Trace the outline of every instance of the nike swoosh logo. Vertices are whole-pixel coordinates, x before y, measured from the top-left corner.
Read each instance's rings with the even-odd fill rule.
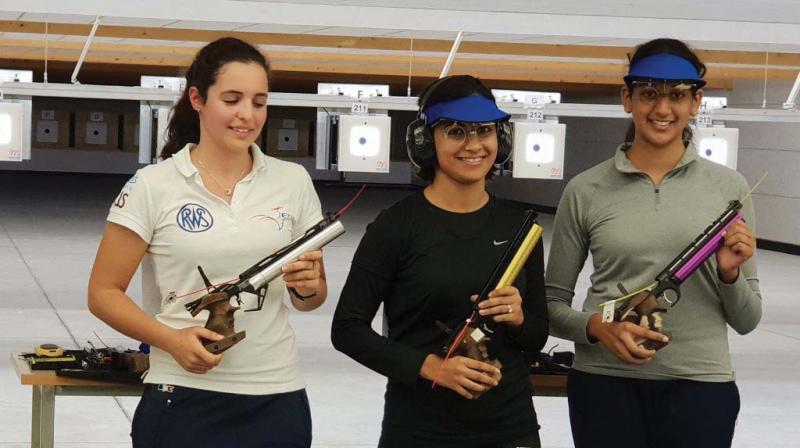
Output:
[[[493,244],[496,246],[499,246],[504,244],[508,242],[508,240],[500,241],[493,240]]]

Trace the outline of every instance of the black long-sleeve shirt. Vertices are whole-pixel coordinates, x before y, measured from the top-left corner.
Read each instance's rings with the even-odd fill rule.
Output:
[[[477,400],[468,400],[443,387],[431,388],[431,383],[418,376],[427,354],[439,354],[448,337],[436,324],[437,320],[454,327],[466,318],[473,305],[469,298],[480,291],[522,223],[525,206],[520,203],[494,198],[478,211],[467,213],[449,213],[430,204],[421,192],[412,195],[383,211],[368,228],[357,250],[334,316],[332,338],[334,346],[354,359],[388,378],[381,446],[478,446],[495,446],[537,431],[538,427],[532,403],[528,379],[529,363],[523,353],[537,354],[547,339],[548,325],[544,291],[543,247],[538,243],[515,284],[523,298],[524,325],[517,335],[501,324],[489,344],[490,353],[502,363],[503,377],[499,385],[485,393]],[[382,301],[388,320],[388,338],[373,332],[371,323]]]

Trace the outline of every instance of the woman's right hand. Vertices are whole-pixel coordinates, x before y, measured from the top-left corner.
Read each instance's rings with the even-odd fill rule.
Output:
[[[200,326],[194,326],[181,329],[174,329],[163,348],[174,358],[182,368],[191,373],[199,374],[203,374],[220,363],[222,359],[222,354],[213,354],[204,347],[203,339],[211,341],[218,341],[224,338],[224,336]]]
[[[643,348],[640,344],[645,340],[650,339],[661,342],[668,342],[669,338],[661,333],[648,329],[630,322],[602,322],[601,314],[593,314],[587,325],[587,334],[600,342],[623,362],[627,364],[641,365],[650,361],[656,351]]]
[[[484,392],[497,385],[502,377],[501,370],[487,363],[462,356],[455,356],[445,361],[438,356],[431,354],[426,357],[420,372],[420,376],[441,386],[449,389],[468,399],[473,399],[476,393]]]

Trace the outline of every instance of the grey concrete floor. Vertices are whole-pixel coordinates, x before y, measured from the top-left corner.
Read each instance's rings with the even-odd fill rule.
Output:
[[[85,288],[108,208],[126,179],[122,177],[0,173],[0,391],[0,448],[25,447],[30,444],[31,389],[18,384],[8,353],[31,350],[38,343],[49,342],[72,348],[98,342],[95,333],[108,344],[132,347],[136,344],[95,318],[86,309]],[[354,251],[364,229],[378,211],[408,194],[411,190],[371,188],[344,218],[348,233],[325,249],[325,256],[330,288],[328,303],[312,313],[292,313],[291,322],[297,334],[303,372],[312,406],[315,447],[375,447],[379,434],[385,379],[335,351],[329,341],[330,321]],[[743,404],[734,441],[734,447],[800,447],[800,311],[797,302],[800,279],[800,257],[762,250],[758,252],[760,277],[765,300],[764,317],[759,327],[748,336],[730,335],[731,347]],[[127,397],[58,397],[56,403],[56,446],[61,447],[129,447],[130,418],[139,399]],[[545,447],[572,447],[565,398],[538,398],[534,400],[542,427],[541,436]],[[354,192],[355,188],[319,185],[324,210],[338,208]],[[542,215],[547,247],[553,217]],[[572,348],[569,342],[551,339],[546,348],[558,345],[558,350]],[[133,297],[141,296],[138,275],[128,290]],[[583,291],[588,285],[588,272],[585,268],[576,290]]]

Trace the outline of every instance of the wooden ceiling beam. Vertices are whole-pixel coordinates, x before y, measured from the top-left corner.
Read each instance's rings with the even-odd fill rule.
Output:
[[[603,84],[617,84],[621,76],[615,75],[591,75],[586,72],[579,74],[543,73],[535,70],[505,69],[483,65],[479,67],[472,64],[454,64],[451,73],[469,73],[482,78],[498,80],[537,82],[596,83]],[[319,62],[315,63],[311,62],[283,61],[273,59],[273,69],[277,72],[303,72],[311,74],[325,73],[338,75],[403,76],[403,70],[390,65],[370,64],[350,64]],[[121,64],[161,66],[166,69],[178,66],[183,61],[157,56],[129,56],[89,54],[86,58],[86,63],[99,64]],[[3,56],[16,60],[24,60],[39,59],[39,54],[33,54],[29,51],[12,51],[3,51]],[[436,77],[440,69],[437,65],[415,70],[414,76],[430,78]],[[54,53],[51,60],[55,61],[70,62],[73,58]]]
[[[407,74],[390,74],[338,73],[273,70],[270,89],[283,92],[315,93],[319,82],[348,83],[367,83],[388,84],[392,95],[405,96],[409,79]],[[89,61],[84,64],[79,78],[85,84],[139,85],[140,75],[179,76],[186,67],[172,67],[161,65],[125,65],[119,70],[109,70],[108,63],[94,63]],[[592,84],[519,80],[497,80],[484,77],[483,81],[489,88],[498,88],[524,90],[557,91],[564,93],[573,93],[615,95],[619,93],[619,86],[616,81],[612,84]],[[51,60],[49,64],[49,81],[56,83],[68,83],[74,66],[74,61],[61,61]],[[42,81],[43,61],[18,59],[1,63],[4,68],[28,70],[34,70],[34,81]],[[438,72],[426,76],[416,75],[411,79],[412,93],[415,95],[438,76]]]
[[[107,26],[101,24],[96,33],[97,37],[162,40],[181,42],[208,42],[224,36],[235,36],[259,45],[289,46],[350,49],[408,51],[411,43],[409,38],[338,36],[323,35],[202,30],[150,27]],[[604,59],[625,62],[632,49],[622,47],[496,42],[467,41],[461,42],[460,53]],[[710,50],[697,50],[700,57],[705,63],[719,63],[764,65],[766,58],[765,52],[749,52]],[[43,35],[45,26],[42,22],[0,21],[0,32],[27,33]],[[88,36],[92,25],[51,23],[48,27],[48,32],[53,35]],[[413,43],[414,51],[448,53],[453,43],[449,40],[415,39]],[[779,65],[800,67],[800,53],[769,53],[770,65]]]
[[[455,60],[455,67],[462,72],[473,72],[492,79],[501,79],[507,75],[509,80],[516,80],[552,82],[618,83],[625,70],[625,66],[621,64],[594,62],[589,63],[573,62],[520,60],[512,57],[501,59],[482,59],[462,57]],[[269,53],[274,70],[325,73],[368,73],[394,76],[408,74],[408,58],[401,55],[378,55],[347,53],[342,54],[323,52],[275,51]],[[154,65],[180,68],[188,66],[196,52],[196,48],[95,43],[87,56],[86,62],[133,65]],[[4,59],[43,59],[44,41],[34,40],[0,39]],[[708,80],[711,87],[728,85],[724,82],[736,79],[763,79],[763,71],[759,68],[710,67]],[[49,59],[67,62],[77,60],[82,44],[78,42],[54,41],[49,44]],[[412,76],[432,76],[439,73],[444,58],[428,56],[413,58]],[[796,77],[796,71],[788,69],[771,69],[768,74],[769,78],[791,80]]]

